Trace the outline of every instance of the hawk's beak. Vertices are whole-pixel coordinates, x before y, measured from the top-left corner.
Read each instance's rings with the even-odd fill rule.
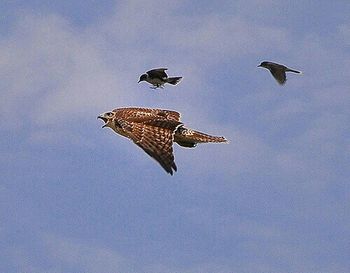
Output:
[[[103,116],[102,117],[101,115],[96,118],[98,119],[102,119],[105,123],[102,127],[102,128],[106,127],[107,123],[107,119]]]
[[[140,83],[142,81],[140,80],[137,82]]]
[[[261,64],[260,64],[256,67],[261,67]]]

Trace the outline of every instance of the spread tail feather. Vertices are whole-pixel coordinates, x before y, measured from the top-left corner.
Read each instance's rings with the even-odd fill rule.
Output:
[[[214,136],[206,134],[201,132],[195,131],[193,131],[192,138],[198,143],[207,143],[212,142],[216,143],[227,142],[227,140],[225,137],[221,136]]]
[[[167,78],[167,83],[174,85],[175,85],[183,78],[181,77],[169,77],[171,78]]]
[[[226,138],[222,136],[214,136],[210,135],[183,127],[179,127],[175,135],[174,141],[180,145],[181,146],[191,148],[196,146],[196,144],[201,143],[221,143],[228,142]]]

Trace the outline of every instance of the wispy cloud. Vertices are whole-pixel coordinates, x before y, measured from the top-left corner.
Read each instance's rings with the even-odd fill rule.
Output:
[[[129,268],[125,267],[125,261],[119,254],[112,250],[104,247],[100,247],[77,242],[65,238],[49,235],[44,237],[44,244],[49,257],[56,265],[59,269],[59,264],[63,264],[62,272],[65,272],[66,269],[79,271],[91,273],[110,272],[132,272]],[[132,267],[132,266],[129,260],[129,266]]]

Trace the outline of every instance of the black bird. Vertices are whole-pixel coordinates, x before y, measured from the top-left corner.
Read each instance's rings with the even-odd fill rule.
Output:
[[[148,71],[144,74],[141,75],[139,80],[138,83],[142,81],[146,81],[151,84],[153,85],[153,89],[159,88],[163,88],[164,84],[167,83],[174,85],[175,85],[183,78],[181,77],[168,77],[168,76],[165,71],[168,69],[166,68],[156,68],[158,69],[153,69]]]
[[[301,73],[300,71],[294,70],[287,67],[283,65],[267,61],[263,61],[258,67],[263,67],[269,70],[278,83],[282,85],[285,84],[286,80],[286,72]]]

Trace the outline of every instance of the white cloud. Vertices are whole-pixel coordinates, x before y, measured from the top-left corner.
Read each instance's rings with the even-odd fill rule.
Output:
[[[220,16],[212,16],[204,18],[199,16],[192,18],[177,14],[176,9],[179,4],[169,5],[165,12],[170,17],[159,15],[161,22],[148,14],[157,14],[159,2],[151,2],[144,6],[138,0],[118,6],[114,17],[106,19],[102,24],[83,29],[75,28],[64,19],[55,15],[43,16],[25,13],[18,20],[13,32],[0,43],[2,65],[0,73],[3,80],[4,97],[2,101],[1,116],[6,117],[16,109],[23,109],[32,114],[35,121],[40,124],[62,122],[108,106],[114,101],[113,105],[122,105],[129,102],[139,103],[145,100],[144,91],[136,90],[139,86],[134,84],[138,76],[151,63],[162,65],[171,63],[172,71],[193,75],[194,80],[203,73],[202,67],[208,70],[211,64],[239,54],[256,51],[255,40],[261,40],[263,46],[268,39],[276,45],[280,44],[283,48],[287,36],[283,30],[252,25],[237,17],[229,18],[223,26]],[[175,57],[172,51],[178,55],[179,51],[183,51],[191,61],[186,63],[183,58]],[[206,60],[204,67],[198,64],[195,55]],[[159,34],[146,35],[153,26]],[[194,105],[191,99],[188,103]]]
[[[203,16],[185,21],[185,25],[195,25],[195,28],[184,32],[185,26],[167,40],[169,46],[172,45],[178,48],[192,51],[193,52],[200,52],[203,59],[213,54],[215,59],[209,60],[210,62],[217,61],[222,61],[236,57],[241,57],[247,54],[257,54],[268,48],[270,44],[274,44],[276,51],[288,47],[286,30],[272,27],[259,26],[250,23],[237,16],[233,16],[225,18],[221,16],[212,16],[203,17]],[[255,44],[258,40],[259,44]]]
[[[121,272],[132,272],[129,268],[125,267],[125,259],[120,256],[119,254],[112,250],[107,248],[77,242],[64,238],[51,235],[45,235],[44,242],[46,251],[51,260],[56,264],[58,268],[62,268],[60,264],[64,265],[62,272],[66,272],[64,268],[78,268],[86,273]],[[128,265],[131,267],[130,260]]]
[[[36,243],[40,245],[40,249],[33,250],[33,249],[28,250],[22,246],[14,246],[7,249],[10,258],[15,266],[15,268],[21,272],[36,273],[54,273],[73,272],[96,273],[108,273],[113,272],[117,273],[130,272],[134,272],[129,268],[132,268],[132,264],[129,260],[127,265],[126,260],[113,250],[106,248],[79,242],[62,237],[47,234],[41,237],[42,241],[36,241]],[[37,254],[32,253],[37,250]]]
[[[114,76],[112,71],[104,64],[99,52],[87,39],[65,21],[57,16],[47,16],[43,17],[31,15],[26,15],[18,21],[14,32],[9,39],[4,41],[1,46],[3,63],[1,75],[5,77],[5,96],[2,102],[2,117],[13,116],[16,110],[25,111],[26,117],[32,117],[35,123],[51,123],[63,122],[91,111],[95,111],[105,105],[107,96],[114,97],[113,91],[118,94],[118,76]],[[15,114],[14,118],[20,116]]]

